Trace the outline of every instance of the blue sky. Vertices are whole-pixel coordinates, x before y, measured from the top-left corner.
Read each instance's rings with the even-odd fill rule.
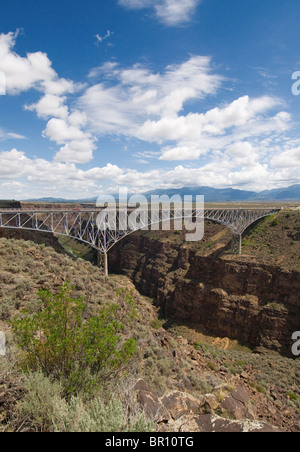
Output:
[[[257,191],[300,183],[300,101],[297,82],[300,72],[293,81],[291,76],[300,70],[299,26],[300,0],[252,0],[248,2],[237,0],[62,0],[10,0],[1,6],[0,29],[0,198],[25,199],[31,197],[58,196],[71,199],[115,192],[118,186],[127,187],[130,192],[143,192],[151,189],[203,185],[219,188],[232,187]]]

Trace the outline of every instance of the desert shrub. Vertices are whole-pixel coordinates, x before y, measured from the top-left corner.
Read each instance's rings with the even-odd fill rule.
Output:
[[[157,330],[163,327],[164,321],[161,320],[157,318],[156,318],[152,320],[150,324],[153,329],[157,329]]]
[[[18,412],[19,423],[26,418],[26,429],[43,432],[49,431],[62,432],[146,432],[154,431],[154,424],[145,418],[144,414],[136,407],[130,414],[124,405],[118,394],[112,393],[104,393],[92,399],[87,399],[84,395],[73,396],[69,399],[64,398],[64,387],[59,381],[54,381],[40,372],[34,372],[25,376],[23,384],[26,394],[19,406]]]
[[[215,371],[217,371],[217,367],[215,363],[211,361],[210,360],[207,364],[207,366],[208,366],[210,370]]]
[[[22,298],[26,295],[30,294],[32,292],[33,288],[33,284],[31,280],[29,279],[20,279],[17,283],[15,290],[15,293],[17,298]]]
[[[3,321],[8,320],[10,317],[13,309],[14,303],[12,299],[7,297],[6,298],[2,298],[0,302],[0,319]]]
[[[12,263],[7,266],[7,271],[13,274],[19,274],[21,271],[21,267],[20,265],[15,263]]]
[[[23,400],[19,408],[19,419],[24,417],[29,420],[30,428],[39,431],[47,431],[51,429],[53,420],[57,415],[57,408],[61,403],[63,395],[63,387],[60,381],[53,381],[49,378],[44,376],[42,372],[31,372],[24,379],[23,386],[26,391],[26,395]]]
[[[119,293],[122,298],[123,307],[113,303],[102,306],[97,315],[85,320],[86,304],[83,299],[73,297],[71,285],[67,283],[60,287],[58,295],[46,290],[40,290],[39,295],[42,305],[40,310],[36,312],[23,311],[10,321],[17,344],[23,351],[21,364],[24,369],[41,370],[43,374],[54,379],[63,381],[68,394],[75,394],[82,390],[90,391],[97,382],[100,374],[102,380],[114,374],[124,366],[136,352],[136,341],[132,338],[123,338],[124,324],[128,324],[135,317],[135,306],[133,298],[130,292],[125,290]],[[90,372],[90,379],[84,378],[87,368]]]
[[[278,218],[274,218],[271,223],[271,227],[274,227],[279,225],[279,219]]]
[[[153,424],[144,417],[143,413],[136,417],[131,416],[127,416],[121,402],[118,398],[113,398],[106,404],[99,396],[85,405],[80,397],[72,397],[69,402],[63,401],[57,411],[56,419],[54,419],[55,429],[56,432],[149,432],[154,431]]]
[[[1,283],[5,284],[10,285],[14,284],[16,279],[12,274],[5,272],[1,272],[0,275],[0,279]]]

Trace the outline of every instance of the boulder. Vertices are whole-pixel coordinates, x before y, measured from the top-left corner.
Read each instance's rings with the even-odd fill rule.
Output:
[[[214,433],[225,432],[229,433],[234,432],[255,433],[280,432],[280,430],[269,425],[263,422],[246,420],[234,421],[222,418],[215,415],[200,415],[198,416],[185,416],[180,418],[174,425],[175,431],[188,432]]]
[[[236,419],[252,419],[252,420],[256,418],[256,414],[253,408],[249,403],[250,399],[250,395],[244,388],[240,386],[233,392],[222,402],[221,406],[222,410],[232,415]]]
[[[142,408],[145,414],[148,418],[153,420],[158,423],[170,421],[170,416],[166,409],[160,401],[157,395],[145,382],[145,381],[140,379],[135,385],[133,389],[137,401]]]
[[[200,412],[200,408],[202,404],[202,402],[190,394],[177,391],[170,391],[160,399],[161,402],[172,418],[172,419],[176,420],[184,415],[192,414],[196,414]]]

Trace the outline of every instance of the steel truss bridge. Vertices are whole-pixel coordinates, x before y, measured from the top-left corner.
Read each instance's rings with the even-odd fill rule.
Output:
[[[124,210],[120,209],[114,212],[114,228],[108,227],[99,227],[99,215],[104,209],[96,208],[94,209],[75,209],[71,210],[53,209],[20,210],[4,209],[0,210],[0,228],[26,230],[60,235],[70,237],[89,245],[99,251],[104,257],[104,266],[105,274],[108,275],[108,263],[107,256],[110,249],[123,238],[139,230],[155,229],[165,222],[187,220],[187,211],[183,209],[149,211],[145,210]],[[191,222],[203,219],[216,222],[229,228],[232,233],[232,253],[241,254],[242,244],[242,235],[248,227],[257,221],[281,210],[277,208],[227,208],[219,209],[190,210],[188,214]],[[113,213],[108,211],[108,215]]]

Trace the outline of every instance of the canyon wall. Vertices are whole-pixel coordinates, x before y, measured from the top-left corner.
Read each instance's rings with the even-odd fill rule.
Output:
[[[155,299],[156,304],[162,308],[166,318],[188,321],[204,326],[210,334],[236,339],[253,347],[263,347],[275,350],[287,355],[290,354],[292,333],[300,329],[300,274],[296,271],[284,271],[277,266],[260,263],[253,257],[224,255],[220,258],[213,255],[201,256],[194,250],[186,247],[152,239],[150,235],[136,234],[123,240],[110,251],[110,271],[125,274],[131,278],[140,292]]]

